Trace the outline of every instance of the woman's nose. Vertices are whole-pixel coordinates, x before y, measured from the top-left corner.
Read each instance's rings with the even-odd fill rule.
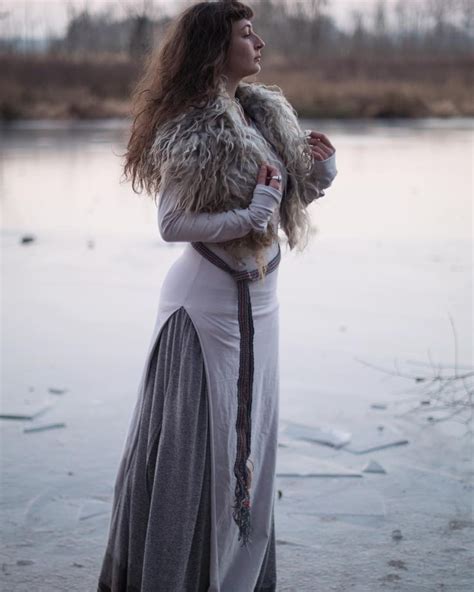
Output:
[[[264,39],[259,38],[259,40],[257,42],[257,48],[259,49],[263,49],[261,48],[265,47],[265,44],[263,40]]]

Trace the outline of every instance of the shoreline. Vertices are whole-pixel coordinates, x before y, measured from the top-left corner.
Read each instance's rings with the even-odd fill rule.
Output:
[[[355,128],[365,124],[385,126],[410,125],[411,127],[430,128],[442,127],[447,125],[451,128],[457,123],[463,127],[465,123],[468,128],[474,127],[474,115],[433,116],[393,117],[388,118],[374,117],[349,117],[345,118],[312,116],[300,113],[298,118],[300,122],[311,121],[321,121],[327,126],[334,127]],[[71,127],[109,129],[126,129],[133,123],[133,118],[129,116],[103,116],[78,118],[72,117],[27,117],[15,119],[0,119],[0,129],[48,130],[59,129],[67,129]]]
[[[474,116],[474,100],[472,96],[472,59],[465,57],[448,57],[436,61],[431,56],[421,56],[408,60],[385,57],[352,59],[348,57],[332,58],[321,57],[295,64],[279,61],[276,56],[267,57],[260,74],[247,77],[246,82],[279,86],[300,118],[349,120],[364,118],[376,120],[408,119],[438,117],[447,118]],[[108,57],[101,60],[83,57],[79,59],[58,55],[9,55],[0,53],[0,122],[36,119],[73,120],[122,118],[131,116],[131,94],[136,82],[140,78],[142,64],[131,60]]]
[[[390,96],[387,100],[375,101],[368,108],[353,107],[338,103],[335,97],[328,95],[325,99],[326,106],[322,108],[316,105],[299,104],[297,100],[290,100],[301,119],[336,120],[347,122],[358,120],[377,121],[386,121],[403,120],[408,121],[434,119],[452,120],[457,119],[469,119],[474,117],[474,108],[459,109],[452,101],[435,101],[430,103],[404,97]],[[18,104],[14,106],[4,102],[0,102],[0,125],[22,121],[74,121],[131,120],[129,101],[111,101],[97,102],[85,100],[81,102],[41,102],[25,105]],[[360,102],[366,101],[368,97],[359,97]]]

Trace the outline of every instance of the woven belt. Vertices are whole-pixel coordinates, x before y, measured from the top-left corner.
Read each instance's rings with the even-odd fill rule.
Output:
[[[234,468],[234,473],[236,477],[235,494],[233,509],[233,518],[239,529],[238,541],[243,540],[242,545],[246,545],[251,542],[250,493],[249,495],[247,461],[251,451],[251,416],[254,363],[253,337],[254,331],[252,309],[248,282],[259,279],[258,269],[241,271],[233,269],[223,260],[201,242],[191,242],[192,247],[209,261],[232,276],[237,283],[238,295],[238,314],[240,337],[240,350],[239,371],[237,387],[238,407],[236,426],[237,440],[237,450]],[[281,257],[280,245],[278,245],[278,252],[272,260],[266,265],[266,274],[270,273],[278,267]]]

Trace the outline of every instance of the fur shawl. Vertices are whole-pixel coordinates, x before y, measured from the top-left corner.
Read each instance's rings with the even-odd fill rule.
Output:
[[[297,113],[287,100],[278,86],[241,82],[236,90],[236,96],[246,112],[252,118],[263,138],[254,129],[243,122],[237,106],[222,86],[221,92],[203,108],[192,107],[158,127],[148,157],[150,175],[159,174],[159,191],[171,181],[176,197],[176,207],[191,212],[218,212],[247,207],[252,198],[261,164],[275,162],[272,150],[281,158],[286,170],[282,171],[283,183],[283,195],[280,207],[280,223],[287,236],[290,248],[298,243],[299,235],[310,227],[306,206],[320,194],[313,170],[313,160],[310,147],[298,122]],[[266,237],[252,231],[243,239],[237,239],[241,246],[245,244],[249,249],[272,243],[276,233],[269,223]]]

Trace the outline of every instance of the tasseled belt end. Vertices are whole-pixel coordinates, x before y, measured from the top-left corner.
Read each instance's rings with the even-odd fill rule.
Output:
[[[242,540],[242,546],[248,545],[251,541],[250,536],[252,532],[251,517],[251,509],[250,496],[248,484],[248,470],[246,467],[244,478],[236,478],[235,497],[233,508],[233,518],[239,529],[238,541]]]
[[[251,542],[250,536],[252,531],[250,496],[249,492],[251,477],[246,463],[251,451],[251,422],[252,394],[254,367],[254,352],[253,347],[254,329],[252,308],[248,283],[258,279],[259,275],[257,269],[249,271],[234,270],[223,260],[201,242],[191,242],[192,246],[213,264],[231,274],[237,283],[238,293],[238,315],[240,338],[240,350],[239,373],[237,384],[237,418],[236,425],[237,447],[234,471],[236,478],[235,495],[232,516],[239,529],[238,539],[244,546]],[[267,267],[267,273],[274,271],[280,262],[281,252],[278,243],[278,253],[269,263]]]

